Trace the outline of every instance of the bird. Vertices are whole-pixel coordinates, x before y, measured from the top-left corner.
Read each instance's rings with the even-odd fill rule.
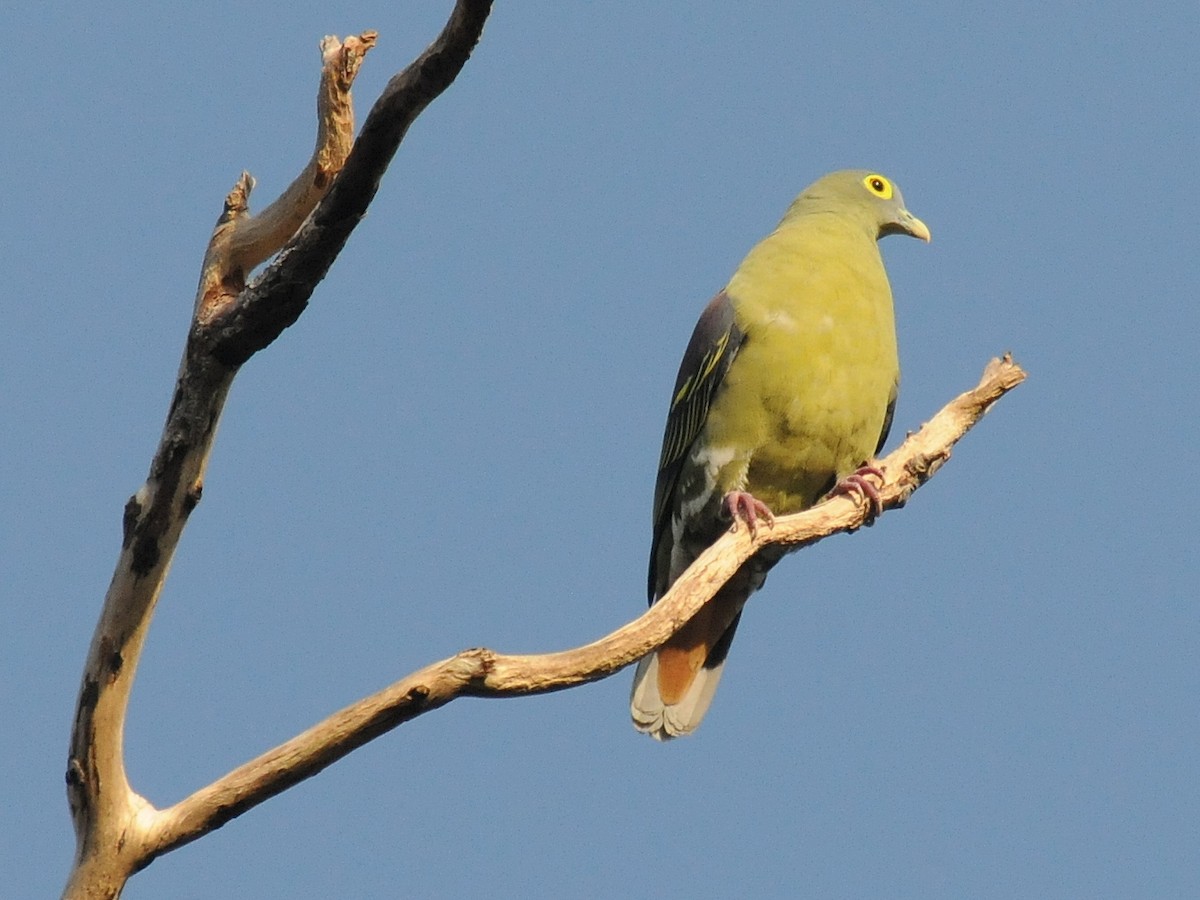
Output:
[[[743,524],[752,533],[778,516],[805,510],[832,493],[852,493],[878,504],[878,491],[867,476],[882,474],[871,462],[886,442],[895,407],[900,374],[892,295],[877,242],[884,236],[904,233],[929,243],[930,229],[907,210],[899,187],[889,177],[871,170],[841,170],[821,177],[798,195],[772,233],[755,245],[699,317],[681,362],[668,413],[653,500],[653,531],[648,580],[649,602],[656,603],[693,561],[725,531]],[[710,706],[746,601],[787,551],[770,545],[757,552],[683,628],[637,666],[629,703],[635,728],[661,741],[694,732]]]

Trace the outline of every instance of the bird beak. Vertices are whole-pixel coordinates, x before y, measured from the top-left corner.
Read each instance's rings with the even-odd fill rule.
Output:
[[[901,227],[904,232],[927,243],[931,242],[931,234],[927,226],[919,219],[914,216],[905,209],[901,216]]]

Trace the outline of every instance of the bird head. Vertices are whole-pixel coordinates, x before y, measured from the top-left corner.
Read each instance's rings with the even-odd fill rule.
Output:
[[[928,227],[906,209],[900,188],[888,177],[870,170],[843,170],[826,175],[805,189],[794,202],[785,219],[795,214],[830,212],[863,220],[869,226],[874,227],[877,238],[892,234],[906,234],[930,242],[931,236]]]

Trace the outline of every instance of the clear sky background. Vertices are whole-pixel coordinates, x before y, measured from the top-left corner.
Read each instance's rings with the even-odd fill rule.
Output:
[[[457,897],[1200,897],[1200,621],[1195,550],[1200,157],[1200,7],[1195,3],[559,3],[501,0],[463,75],[415,124],[364,221],[299,322],[241,372],[228,403],[201,505],[191,519],[149,637],[126,731],[133,786],[164,806],[359,697],[467,646],[543,652],[594,640],[642,611],[655,469],[670,386],[696,314],[804,185],[832,168],[874,167],[894,177],[935,240],[886,239],[905,375],[894,430],[900,437],[976,381],[989,358],[1010,349],[1031,376],[961,443],[951,463],[901,511],[785,560],[748,609],[712,712],[696,736],[663,746],[635,733],[627,720],[628,674],[549,697],[457,703],[413,722],[134,877],[126,898]],[[0,894],[15,898],[56,896],[74,848],[63,783],[68,731],[83,659],[119,546],[122,505],[145,478],[170,397],[204,247],[225,195],[244,167],[258,178],[261,209],[309,157],[321,35],[380,31],[355,90],[361,112],[443,25],[450,2],[48,4],[4,11],[0,377]]]

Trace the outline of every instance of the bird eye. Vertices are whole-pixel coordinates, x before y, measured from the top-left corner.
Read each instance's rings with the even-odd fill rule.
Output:
[[[870,174],[863,179],[863,184],[875,195],[883,199],[890,199],[893,195],[893,188],[889,180],[882,175],[874,174]]]

